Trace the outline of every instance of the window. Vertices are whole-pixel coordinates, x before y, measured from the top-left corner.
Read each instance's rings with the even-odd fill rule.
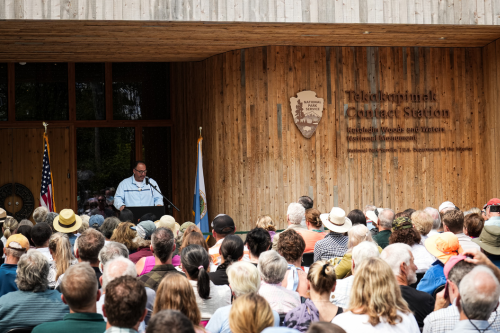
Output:
[[[16,62],[15,69],[15,94],[16,120],[68,120],[68,67],[67,63],[29,63],[22,65]]]
[[[169,63],[113,63],[112,71],[113,83],[113,118],[119,120],[135,120],[139,119],[148,120],[170,119],[169,82]]]
[[[76,101],[76,120],[102,120],[106,119],[105,104],[105,67],[104,63],[77,63],[75,66],[75,85],[76,89],[75,93]]]

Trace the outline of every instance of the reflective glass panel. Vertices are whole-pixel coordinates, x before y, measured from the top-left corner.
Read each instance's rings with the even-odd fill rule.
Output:
[[[0,63],[0,121],[7,121],[8,119],[8,73],[7,64],[5,63]]]
[[[129,119],[133,120],[140,119],[149,120],[170,119],[169,88],[169,63],[113,63],[112,71],[113,83],[113,117],[118,120]]]
[[[148,176],[152,178],[157,182],[162,193],[179,208],[179,203],[173,202],[172,193],[172,171],[171,148],[171,127],[143,127],[143,158],[146,164],[148,172]],[[168,203],[164,201],[167,214],[173,215],[173,207],[169,207]]]
[[[128,177],[132,176],[132,167],[135,160],[135,141],[134,128],[77,128],[77,163],[78,185],[78,202],[79,212],[81,213],[88,209],[97,207],[97,200],[99,195],[105,195],[108,208],[113,209],[112,205],[114,192],[122,180]]]
[[[106,115],[105,110],[105,67],[104,63],[76,63],[75,68],[76,105],[76,116],[77,120],[104,120]]]
[[[16,62],[15,67],[15,94],[16,120],[68,120],[68,67],[67,63],[27,63],[23,66]]]

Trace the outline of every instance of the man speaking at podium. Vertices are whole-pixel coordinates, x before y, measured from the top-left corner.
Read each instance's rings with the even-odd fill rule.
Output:
[[[114,199],[114,206],[121,211],[126,207],[151,206],[163,206],[163,197],[159,192],[153,189],[152,185],[156,187],[159,190],[158,184],[152,179],[145,176],[147,172],[145,163],[142,161],[136,161],[133,170],[133,176],[125,179],[120,183],[116,191]]]

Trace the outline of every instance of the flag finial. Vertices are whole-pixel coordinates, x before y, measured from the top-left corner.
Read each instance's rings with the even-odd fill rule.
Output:
[[[201,136],[202,128],[202,127],[199,127],[200,135],[201,138],[202,134]]]
[[[45,133],[47,133],[47,127],[49,124],[45,122],[43,122],[42,125],[43,125],[45,129]]]

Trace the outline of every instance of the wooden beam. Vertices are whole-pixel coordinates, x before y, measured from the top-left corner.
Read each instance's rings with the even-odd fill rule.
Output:
[[[115,120],[111,121],[101,120],[91,120],[89,121],[77,121],[73,122],[69,121],[50,121],[50,127],[68,127],[73,125],[77,128],[100,127],[134,127],[138,126],[145,127],[165,127],[172,126],[172,120]],[[0,122],[0,128],[36,128],[40,127],[41,121],[18,121],[12,122],[8,122]]]

